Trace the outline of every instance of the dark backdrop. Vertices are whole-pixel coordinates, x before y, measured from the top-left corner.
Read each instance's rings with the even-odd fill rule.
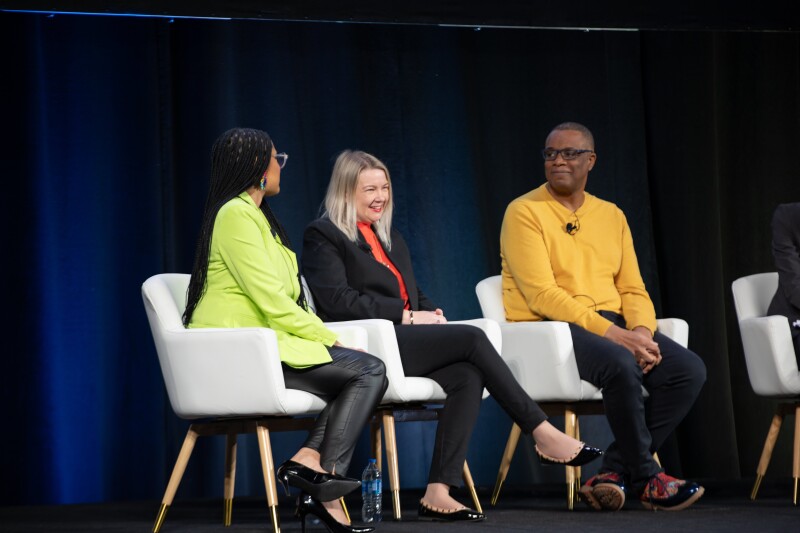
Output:
[[[0,13],[2,61],[2,256],[8,333],[3,344],[2,400],[6,430],[2,440],[3,503],[62,503],[160,497],[186,427],[169,409],[138,288],[148,276],[165,271],[188,272],[208,181],[210,144],[219,133],[235,125],[265,128],[291,157],[282,175],[282,194],[271,202],[295,243],[318,210],[336,153],[350,147],[378,154],[391,169],[397,205],[395,223],[409,241],[420,283],[453,320],[479,316],[474,283],[499,271],[498,233],[507,202],[544,181],[539,150],[550,127],[564,120],[582,121],[596,133],[598,159],[588,190],[619,205],[629,217],[642,270],[660,316],[683,316],[690,324],[690,345],[706,362],[710,375],[699,402],[661,456],[670,472],[701,478],[732,479],[753,474],[773,403],[756,397],[749,388],[729,288],[735,277],[773,269],[769,248],[769,218],[777,203],[800,200],[795,158],[800,144],[800,36],[796,33],[516,30],[248,21],[155,20]],[[490,399],[486,403],[468,456],[478,485],[492,485],[510,422]],[[178,497],[221,495],[221,442],[200,444]],[[430,424],[400,426],[403,486],[424,485],[433,431]],[[236,494],[263,493],[255,448],[245,439]],[[560,479],[529,460],[530,446],[518,455],[514,480],[521,483]],[[780,438],[770,475],[789,476],[789,435]],[[275,460],[282,461],[303,439],[299,433],[274,437]],[[599,445],[610,438],[601,421],[586,421],[584,438]],[[365,442],[354,465],[366,462]]]

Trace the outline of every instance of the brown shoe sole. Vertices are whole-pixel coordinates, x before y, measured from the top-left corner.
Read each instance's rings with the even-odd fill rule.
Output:
[[[676,506],[667,507],[656,504],[651,503],[647,501],[642,500],[641,502],[644,507],[651,510],[677,511],[685,509],[690,506],[698,500],[704,493],[704,487],[700,487],[699,490],[688,499],[680,504]]]
[[[592,487],[586,485],[582,486],[579,492],[579,496],[587,505],[596,510],[618,511],[624,506],[625,500],[625,493],[618,485],[611,483],[600,483]]]

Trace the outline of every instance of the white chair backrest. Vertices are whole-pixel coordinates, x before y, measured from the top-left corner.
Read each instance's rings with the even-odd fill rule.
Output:
[[[307,302],[309,306],[310,310],[316,314],[317,313],[316,309],[316,305],[313,298],[313,295],[304,276],[301,276],[301,285],[305,294]]]
[[[496,275],[487,278],[479,282],[476,286],[476,292],[482,312],[483,316],[499,323],[506,322],[505,312],[502,295],[502,279],[500,275]]]
[[[739,321],[749,318],[766,316],[769,305],[776,292],[778,285],[778,272],[770,272],[751,275],[737,279],[732,283],[732,288],[736,312]]]
[[[788,397],[800,395],[800,378],[787,317],[781,316],[766,316],[769,305],[777,289],[779,276],[774,272],[751,275],[735,280],[732,285],[734,300],[743,346],[748,374],[753,389],[757,394],[767,396]]]

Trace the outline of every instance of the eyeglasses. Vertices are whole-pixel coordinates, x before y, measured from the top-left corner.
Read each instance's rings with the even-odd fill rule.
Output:
[[[594,150],[567,148],[559,150],[548,148],[541,151],[544,160],[549,161],[555,160],[560,153],[564,160],[573,160],[583,153],[594,153]]]
[[[283,169],[287,162],[289,157],[288,154],[284,153],[278,153],[274,155],[273,156],[277,161],[279,165],[279,168]]]

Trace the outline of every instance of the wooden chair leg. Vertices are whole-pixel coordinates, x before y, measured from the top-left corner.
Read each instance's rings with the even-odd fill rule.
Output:
[[[575,474],[574,485],[575,486],[574,493],[574,501],[576,504],[579,499],[578,495],[581,486],[582,472],[580,465],[573,468]],[[575,434],[574,438],[579,441],[581,440],[580,431],[580,419],[576,415],[575,422]]]
[[[568,487],[567,502],[567,506],[569,510],[573,510],[577,495],[575,488],[576,482],[576,468],[571,466],[565,466],[566,476],[566,482]],[[569,408],[565,408],[565,433],[574,438],[576,437],[576,433],[577,417],[574,411]]]
[[[263,473],[267,499],[272,527],[274,533],[280,533],[280,526],[277,505],[277,491],[269,431],[263,422],[256,423],[256,430]]]
[[[198,434],[193,423],[189,429],[183,443],[168,483],[153,529],[153,533],[158,533],[164,521],[167,511],[172,503],[197,439]]]
[[[774,416],[763,447],[759,463],[757,469],[757,476],[750,496],[751,500],[755,500],[761,483],[769,465],[773,451],[783,420],[783,414],[779,406]]]
[[[507,476],[514,453],[518,444],[521,433],[521,429],[515,422],[511,429],[502,458],[497,477],[490,502],[492,506],[496,505],[501,488]]]
[[[226,527],[230,526],[232,521],[232,508],[234,493],[236,464],[237,442],[237,433],[229,433],[226,437],[225,471],[224,484],[224,513],[223,522]]]
[[[793,498],[793,504],[797,506],[798,494],[798,481],[800,478],[800,404],[795,405],[795,425],[794,432],[793,455],[793,479],[794,483]]]
[[[473,501],[475,510],[481,513],[483,512],[477,493],[475,488],[473,479],[466,460],[463,467],[462,475],[465,485],[470,493]]]
[[[372,457],[376,459],[377,468],[381,471],[383,471],[382,464],[382,442],[381,417],[374,417],[370,424],[370,434]]]
[[[388,465],[390,489],[392,498],[393,514],[395,520],[401,520],[401,514],[399,492],[400,485],[399,480],[399,472],[397,450],[394,415],[392,410],[385,410],[382,414],[382,418],[383,430],[385,434],[385,445]]]

